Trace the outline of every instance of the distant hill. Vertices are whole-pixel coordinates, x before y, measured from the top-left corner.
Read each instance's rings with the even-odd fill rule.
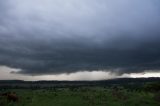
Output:
[[[0,80],[0,88],[3,87],[28,87],[32,86],[33,88],[33,86],[46,87],[57,87],[74,86],[102,86],[119,85],[131,85],[136,86],[134,85],[138,86],[141,85],[145,83],[158,82],[160,83],[160,78],[120,78],[116,79],[105,80],[95,81],[30,81],[14,80]]]

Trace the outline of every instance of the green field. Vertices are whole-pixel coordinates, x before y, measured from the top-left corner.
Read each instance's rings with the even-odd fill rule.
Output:
[[[64,88],[44,89],[33,90],[29,89],[10,89],[12,90],[7,89],[3,90],[5,89],[0,90],[1,93],[10,91],[11,92],[15,92],[19,99],[17,102],[8,101],[6,97],[1,96],[0,99],[0,106],[160,106],[159,95],[158,93],[143,91],[136,91],[123,88],[113,89],[115,88],[99,87],[82,87],[80,88]]]

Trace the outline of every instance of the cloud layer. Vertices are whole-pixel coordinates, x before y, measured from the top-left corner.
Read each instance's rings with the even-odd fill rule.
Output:
[[[81,71],[91,71],[100,70],[117,72],[121,74],[142,72],[146,70],[159,70],[160,68],[160,17],[160,4],[159,0],[133,0],[135,1],[127,0],[103,0],[99,1],[95,0],[83,0],[79,1],[75,0],[33,0],[1,0],[0,3],[0,65],[21,69],[19,73],[35,75],[46,74],[50,74],[71,73]]]

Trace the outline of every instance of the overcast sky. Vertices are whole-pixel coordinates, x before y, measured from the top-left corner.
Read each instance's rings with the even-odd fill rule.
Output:
[[[23,79],[23,76],[27,76],[28,79],[33,76],[38,78],[41,76],[45,76],[52,75],[53,77],[49,77],[46,79],[58,80],[65,79],[74,80],[78,74],[78,79],[88,79],[92,80],[97,79],[108,79],[111,74],[113,78],[120,77],[125,75],[129,76],[134,75],[135,78],[140,73],[160,73],[160,0],[0,0],[0,75],[0,79],[4,79],[15,77]],[[107,76],[103,76],[105,72]],[[102,73],[100,74],[94,74],[96,73]],[[6,75],[6,78],[2,75]]]

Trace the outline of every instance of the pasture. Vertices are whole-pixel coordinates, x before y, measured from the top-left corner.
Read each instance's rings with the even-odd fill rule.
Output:
[[[117,88],[109,87],[79,87],[75,88],[69,87],[65,87],[67,88],[60,88],[40,89],[1,89],[0,92],[1,96],[0,97],[0,106],[160,106],[160,93],[156,92],[152,92],[143,90],[132,90],[121,87],[115,87]],[[15,100],[17,101],[9,100],[10,99],[2,94],[7,93],[7,92],[12,93],[19,99]]]

